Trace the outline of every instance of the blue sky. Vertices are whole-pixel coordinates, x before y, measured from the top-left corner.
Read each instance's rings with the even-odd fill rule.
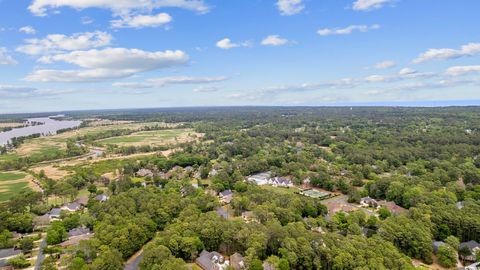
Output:
[[[251,105],[313,105],[358,104],[398,104],[438,102],[442,104],[462,100],[462,104],[480,100],[480,22],[478,18],[480,4],[478,0],[168,0],[0,0],[0,113],[119,108]]]

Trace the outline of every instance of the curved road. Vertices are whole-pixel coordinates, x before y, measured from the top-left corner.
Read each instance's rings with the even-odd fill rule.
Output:
[[[46,245],[46,238],[43,238],[43,239],[39,247],[39,249],[37,259],[35,265],[34,270],[39,270],[41,265],[42,265],[43,261],[45,257],[43,253],[43,249]]]
[[[125,264],[124,269],[125,270],[138,270],[139,268],[138,266],[143,257],[143,250],[138,254],[134,255],[135,257],[134,259],[130,260]]]

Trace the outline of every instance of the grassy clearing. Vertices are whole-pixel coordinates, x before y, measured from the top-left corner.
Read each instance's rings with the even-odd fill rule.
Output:
[[[10,172],[6,173],[0,173],[0,202],[8,200],[16,194],[20,193],[22,190],[29,189],[29,182],[26,178],[27,174],[19,172]]]
[[[285,187],[276,187],[268,185],[262,185],[261,188],[272,193],[283,194],[294,194],[299,191],[300,190],[296,187],[287,188]]]
[[[102,133],[107,131],[118,130],[126,130],[124,129],[133,130],[139,130],[147,126],[148,127],[158,126],[173,127],[177,124],[168,124],[160,122],[148,122],[146,123],[126,123],[116,124],[104,126],[91,126],[83,128],[69,132],[64,133],[54,136],[47,138],[58,139],[66,139],[75,137],[80,136],[97,134]]]
[[[121,168],[128,162],[132,160],[137,160],[142,158],[134,158],[132,159],[112,159],[104,160],[92,163],[86,163],[78,165],[60,167],[60,169],[77,172],[86,169],[90,172],[97,175],[102,175],[104,174],[113,172]]]
[[[25,178],[26,174],[24,173],[18,173],[6,172],[4,173],[0,173],[0,182],[3,181],[10,181],[19,180]]]
[[[164,145],[169,143],[173,143],[177,141],[181,142],[184,141],[190,140],[193,138],[189,134],[194,134],[193,130],[189,129],[170,129],[168,130],[143,131],[138,132],[128,135],[99,140],[97,142],[103,145],[114,144],[114,145],[125,146],[153,145]]]

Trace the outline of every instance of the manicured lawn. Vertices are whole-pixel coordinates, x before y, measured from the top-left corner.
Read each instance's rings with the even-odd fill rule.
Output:
[[[117,137],[101,140],[99,140],[100,143],[105,144],[110,144],[129,143],[133,143],[145,141],[144,140],[148,137],[144,136],[137,136],[133,137],[123,136],[119,136],[121,137]]]
[[[299,191],[300,190],[296,187],[289,188],[283,187],[276,187],[268,185],[262,185],[261,188],[270,192],[274,193],[291,194],[296,194],[294,193]]]
[[[9,172],[6,172],[4,173],[0,173],[0,181],[10,181],[22,179],[27,175],[23,173],[14,172],[16,173]]]
[[[27,180],[23,181],[21,180],[23,179],[27,176],[25,173],[21,172],[3,172],[1,173],[0,174],[0,202],[5,201],[9,199],[16,194],[25,189],[28,189],[28,184],[29,184]],[[19,182],[9,183],[6,181],[17,181]]]
[[[27,189],[28,189],[28,182],[18,182],[20,183],[16,183],[7,185],[0,185],[0,202],[2,201],[6,201],[8,200],[16,194],[20,193],[20,191]]]
[[[138,132],[128,135],[110,138],[99,140],[97,142],[104,145],[111,144],[117,144],[126,146],[130,144],[158,145],[164,144],[171,141],[180,136],[184,136],[193,131],[190,129],[170,129],[168,130],[142,131]]]
[[[20,156],[18,154],[11,152],[13,153],[11,153],[0,155],[0,162],[4,161],[9,162],[7,161],[12,161],[18,159]]]

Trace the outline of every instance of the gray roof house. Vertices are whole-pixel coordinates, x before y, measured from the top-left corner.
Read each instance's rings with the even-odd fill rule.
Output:
[[[151,170],[142,168],[141,170],[140,168],[140,170],[136,172],[136,175],[140,177],[153,177],[154,175],[152,171]]]
[[[195,261],[198,266],[204,270],[222,270],[226,268],[225,261],[224,257],[222,255],[217,252],[209,252],[205,250],[203,251],[202,251],[200,255]]]
[[[378,208],[379,206],[378,202],[374,199],[370,197],[363,197],[365,198],[361,198],[360,204],[365,207],[367,207]]]
[[[229,218],[229,214],[227,210],[222,207],[217,207],[216,209],[216,213],[221,217],[225,219],[228,219]]]
[[[475,257],[476,252],[480,252],[480,244],[477,242],[473,240],[470,241],[461,243],[459,247],[459,250],[467,249],[469,250],[471,255],[467,256],[464,256],[462,259],[466,261],[475,262],[476,260],[476,255]]]
[[[0,267],[5,267],[9,266],[8,262],[7,262],[8,260],[17,256],[21,254],[22,253],[21,250],[17,250],[13,248],[8,248],[10,249],[0,249]]]
[[[242,255],[238,253],[234,253],[234,254],[230,256],[230,266],[237,270],[245,269],[246,268],[246,264]]]
[[[436,253],[438,252],[440,247],[444,245],[445,245],[445,243],[441,241],[434,241],[433,243],[432,241],[433,250],[434,254],[438,254]]]
[[[462,269],[464,270],[479,270],[480,268],[480,262],[476,262],[478,263],[475,263],[465,267],[465,268]]]
[[[82,228],[78,227],[80,228],[75,228],[70,230],[68,233],[69,238],[72,237],[80,236],[88,234],[91,232],[89,228]]]
[[[106,195],[104,194],[100,194],[96,196],[95,199],[96,200],[100,202],[104,202],[108,200],[110,198]]]
[[[34,219],[35,226],[38,228],[39,227],[47,226],[50,222],[50,215],[47,213],[41,216],[36,216]]]
[[[60,218],[60,214],[62,209],[58,208],[54,208],[50,210],[49,215],[50,219],[58,219]]]
[[[220,199],[222,203],[229,204],[233,198],[233,192],[230,190],[225,190],[219,193],[219,195]]]
[[[66,204],[60,209],[65,210],[71,212],[79,211],[82,207],[83,206],[79,203],[77,202],[74,202]]]

